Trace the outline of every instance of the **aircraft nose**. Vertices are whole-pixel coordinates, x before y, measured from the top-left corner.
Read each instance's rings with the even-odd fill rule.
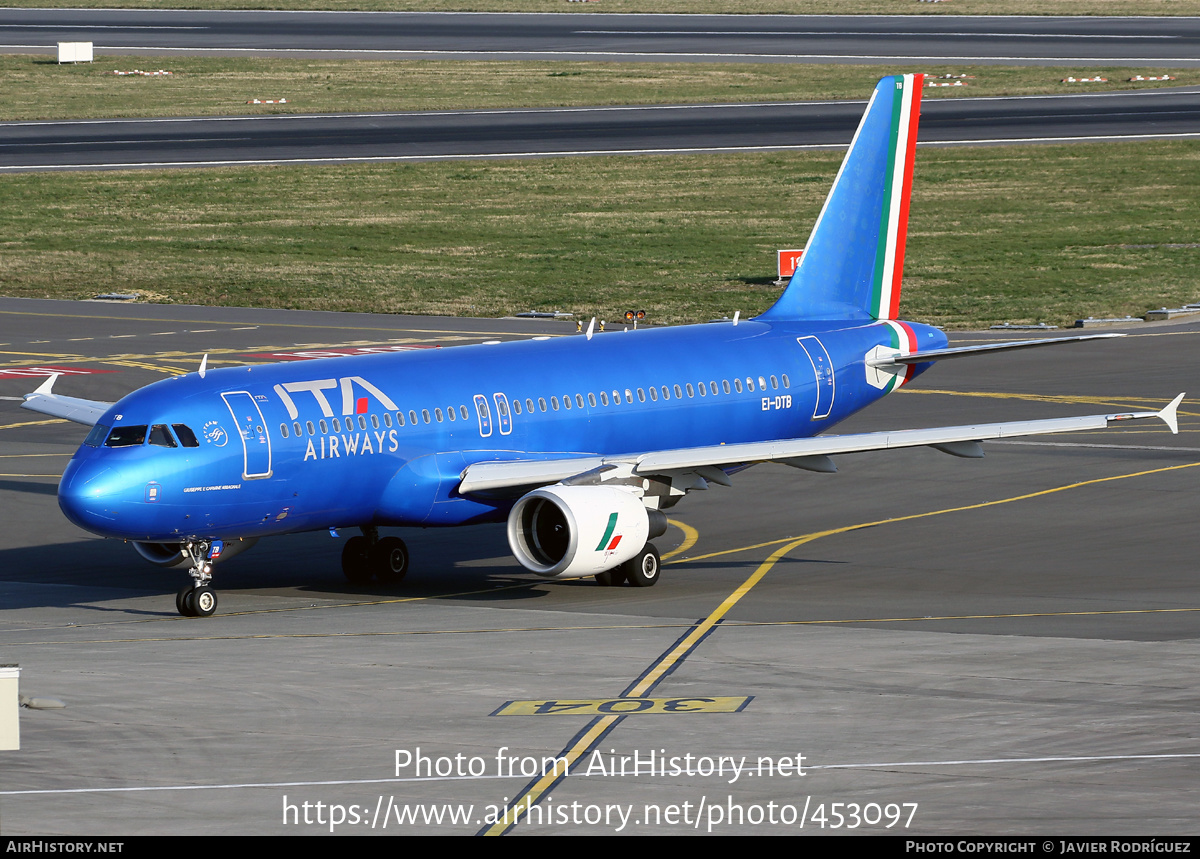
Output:
[[[119,489],[112,468],[95,463],[73,459],[63,474],[58,490],[58,499],[60,507],[66,517],[75,524],[91,532],[108,536],[116,536],[115,530]]]

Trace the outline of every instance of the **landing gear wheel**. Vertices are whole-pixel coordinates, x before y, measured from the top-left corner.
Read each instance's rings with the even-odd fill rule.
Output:
[[[381,584],[390,585],[399,583],[404,579],[408,569],[409,560],[407,547],[401,539],[394,537],[384,537],[377,542],[371,551],[369,568]]]
[[[215,613],[218,602],[216,592],[207,586],[202,586],[194,589],[185,598],[185,604],[191,611],[191,616],[200,617],[209,617]]]
[[[193,584],[189,583],[180,589],[176,595],[176,606],[179,614],[186,617],[191,617],[196,616],[189,607],[188,600],[194,588]]]
[[[622,567],[629,582],[636,587],[651,587],[660,579],[661,561],[658,550],[648,542],[636,556],[623,564]]]
[[[596,574],[595,577],[597,584],[608,587],[620,586],[626,582],[626,575],[623,564],[618,566],[619,567]]]
[[[371,571],[368,561],[369,544],[366,538],[361,536],[348,538],[343,549],[341,560],[342,570],[346,578],[351,584],[364,585],[370,582],[371,576]]]

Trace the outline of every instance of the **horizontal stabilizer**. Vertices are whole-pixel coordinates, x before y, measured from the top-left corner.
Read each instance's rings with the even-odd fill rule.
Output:
[[[1036,347],[1128,336],[1120,333],[1103,333],[1066,337],[1004,342],[1000,343],[938,349],[906,353],[902,352],[889,356],[881,356],[867,359],[866,363],[870,366],[880,367],[899,364],[915,364],[995,352],[1010,351]]]
[[[112,403],[68,397],[53,393],[52,388],[60,374],[53,374],[33,392],[25,395],[21,407],[26,409],[89,426],[94,425],[105,412],[111,407]]]

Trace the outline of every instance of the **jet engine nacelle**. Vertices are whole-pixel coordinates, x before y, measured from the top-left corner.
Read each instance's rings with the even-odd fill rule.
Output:
[[[592,575],[612,569],[637,555],[649,538],[666,532],[666,516],[658,511],[649,511],[634,493],[618,487],[556,485],[535,490],[520,499],[509,514],[507,529],[510,548],[523,567],[544,577],[578,577]]]
[[[192,562],[190,557],[182,548],[181,544],[138,542],[133,542],[134,547],[140,556],[155,565],[166,568],[179,568],[190,567]],[[257,542],[257,538],[225,541],[218,560],[224,560],[250,548]]]

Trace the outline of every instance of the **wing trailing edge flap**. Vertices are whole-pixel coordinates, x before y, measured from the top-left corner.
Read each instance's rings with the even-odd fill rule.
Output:
[[[21,407],[26,409],[89,426],[93,426],[106,411],[111,407],[112,403],[63,396],[52,392],[53,386],[60,374],[53,374],[33,392],[25,395]]]
[[[645,453],[621,457],[587,457],[553,460],[476,463],[465,470],[459,490],[462,494],[552,484],[620,462],[632,467],[632,475],[644,477],[695,472],[711,482],[714,470],[763,462],[775,461],[816,471],[834,471],[830,455],[927,446],[955,456],[975,458],[983,454],[979,443],[985,440],[1099,429],[1124,421],[1157,418],[1165,422],[1172,433],[1178,433],[1177,410],[1183,398],[1182,393],[1161,411],[1114,413],[1065,418],[942,427],[722,445]]]
[[[897,352],[867,359],[866,364],[875,367],[884,367],[902,364],[915,364],[996,352],[1011,351],[1042,346],[1056,345],[1100,339],[1108,339],[1127,336],[1121,333],[1101,333],[1095,334],[986,344],[912,352],[911,353]]]

